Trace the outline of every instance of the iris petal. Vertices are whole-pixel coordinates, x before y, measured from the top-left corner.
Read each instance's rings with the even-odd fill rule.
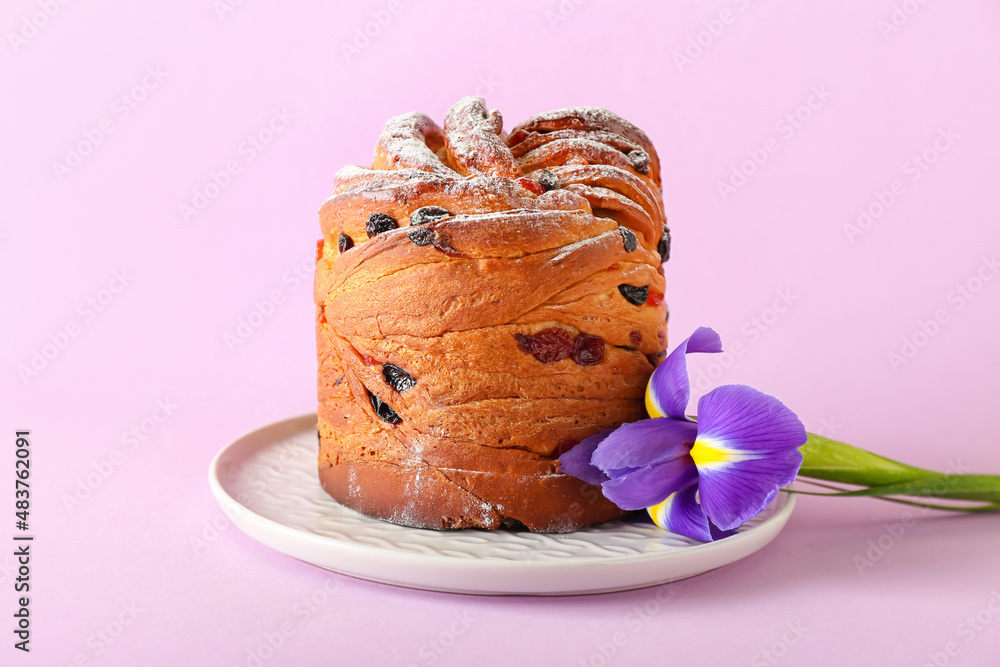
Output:
[[[618,471],[629,468],[637,468],[678,458],[687,454],[697,435],[697,426],[693,422],[668,418],[654,418],[623,425],[602,441],[591,458],[592,464],[616,477]]]
[[[738,534],[738,530],[734,529],[728,530],[722,530],[709,520],[709,527],[713,541],[717,541],[724,538]]]
[[[710,353],[717,353],[722,351],[721,339],[715,331],[706,327],[699,327],[691,336],[680,344],[655,370],[648,385],[645,398],[647,410],[651,417],[671,417],[684,420],[687,406],[690,399],[690,386],[686,363],[686,354],[699,352]]]
[[[691,485],[672,494],[665,500],[657,505],[648,508],[650,516],[657,525],[672,532],[705,542],[714,541],[707,516],[696,500],[697,486]]]
[[[778,487],[788,484],[794,479],[803,459],[797,448],[807,440],[805,428],[794,413],[774,397],[742,385],[728,385],[717,388],[700,399],[698,409],[698,437],[690,453],[698,467],[701,504],[711,521],[723,530],[734,529],[763,510],[776,495]]]
[[[691,458],[685,457],[644,467],[608,481],[602,485],[604,495],[622,509],[630,510],[643,509],[657,504],[674,492],[697,482],[698,472]]]
[[[578,478],[590,484],[599,485],[610,479],[604,472],[592,464],[592,457],[595,450],[602,441],[612,433],[615,429],[608,429],[598,434],[588,437],[559,457],[560,471]]]

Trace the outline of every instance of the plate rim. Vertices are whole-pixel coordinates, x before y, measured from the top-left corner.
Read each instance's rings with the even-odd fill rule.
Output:
[[[512,571],[528,570],[535,572],[550,570],[565,573],[593,567],[622,567],[626,565],[647,565],[652,562],[709,556],[720,551],[741,551],[749,547],[749,551],[725,563],[702,570],[698,573],[621,587],[599,588],[540,594],[559,595],[588,594],[648,587],[697,575],[745,558],[770,543],[784,528],[796,504],[795,494],[781,491],[773,502],[784,502],[770,517],[744,531],[722,540],[691,545],[687,547],[659,552],[601,557],[585,556],[562,559],[530,560],[468,558],[437,554],[403,551],[389,551],[377,546],[339,540],[303,530],[264,516],[233,497],[222,478],[227,475],[231,459],[250,455],[275,445],[277,438],[263,438],[268,430],[291,435],[301,432],[310,421],[315,423],[318,413],[310,412],[272,422],[247,431],[224,445],[213,457],[208,469],[208,482],[214,498],[233,525],[263,545],[290,556],[328,570],[368,580],[413,588],[448,592],[503,595],[540,595],[536,592],[488,592],[436,587],[375,577],[341,569],[335,569],[292,554],[261,539],[254,528],[275,531],[294,541],[316,547],[358,555],[374,554],[427,567],[447,564],[448,569],[457,568],[465,572],[488,572],[499,575]],[[454,533],[459,531],[440,531],[392,524],[404,529],[436,534]],[[595,527],[587,527],[574,532],[550,534],[569,536]],[[761,531],[774,532],[770,537],[760,536]],[[372,521],[380,520],[359,514],[362,518]],[[239,509],[233,512],[227,511],[227,505]],[[485,534],[491,531],[474,531]],[[746,542],[761,542],[755,545]]]

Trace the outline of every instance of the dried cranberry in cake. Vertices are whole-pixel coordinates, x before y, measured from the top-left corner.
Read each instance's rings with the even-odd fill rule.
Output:
[[[637,238],[631,230],[625,227],[619,227],[623,239],[624,247],[627,253],[631,253],[637,248],[638,244]]]
[[[662,236],[657,248],[659,254],[661,258],[661,262],[665,262],[669,260],[670,256],[670,247],[671,242],[670,231],[668,227],[664,224]]]
[[[384,421],[390,424],[396,425],[402,422],[402,418],[387,404],[382,401],[374,394],[366,389],[369,400],[377,416]]]
[[[539,195],[543,194],[545,191],[544,187],[536,180],[526,177],[521,177],[516,180],[517,183],[534,194]]]
[[[637,150],[630,151],[627,156],[634,169],[639,173],[645,175],[649,174],[649,158],[648,154],[641,150]]]
[[[338,248],[341,253],[343,253],[350,249],[354,246],[354,242],[352,238],[344,233],[340,233],[338,241]]]
[[[416,380],[408,373],[396,365],[387,363],[382,366],[382,374],[386,382],[397,391],[401,393],[415,386]]]
[[[560,187],[560,183],[558,177],[552,172],[547,169],[541,169],[533,173],[534,175],[540,185],[543,187],[544,191],[549,191]]]
[[[600,337],[584,333],[580,333],[576,338],[573,345],[572,358],[576,363],[584,366],[595,365],[599,363],[604,359],[605,345],[604,340]]]
[[[516,333],[515,337],[520,351],[531,354],[542,363],[551,363],[568,357],[574,351],[574,340],[566,330],[556,327],[551,327],[532,335]]]
[[[410,214],[410,225],[420,225],[445,218],[451,215],[449,211],[441,207],[435,206],[426,206],[417,209]]]
[[[642,332],[638,330],[632,330],[629,335],[630,341],[634,347],[638,347],[641,343],[643,338]]]
[[[424,246],[434,243],[435,233],[433,230],[426,228],[416,228],[408,230],[407,235],[408,239],[418,246]]]
[[[623,297],[633,305],[641,306],[646,302],[649,296],[649,290],[648,286],[636,286],[625,284],[620,284],[618,288]]]
[[[366,224],[366,233],[370,239],[377,235],[390,230],[398,228],[398,222],[391,216],[382,212],[377,212],[370,215]]]

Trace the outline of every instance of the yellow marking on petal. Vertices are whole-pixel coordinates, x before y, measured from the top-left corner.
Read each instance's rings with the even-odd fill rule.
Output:
[[[690,455],[698,468],[725,464],[745,458],[742,452],[726,447],[721,441],[699,437],[693,444]]]
[[[650,381],[647,385],[645,396],[645,407],[650,417],[654,418],[667,416],[660,408],[652,392],[652,381]]]
[[[673,493],[660,503],[651,507],[647,508],[648,513],[656,525],[663,529],[668,530],[666,523],[666,518],[676,493]]]

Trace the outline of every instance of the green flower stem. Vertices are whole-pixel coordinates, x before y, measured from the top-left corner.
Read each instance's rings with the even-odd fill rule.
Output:
[[[947,511],[974,512],[988,512],[1000,509],[1000,505],[995,504],[973,505],[941,505],[885,496],[875,496],[877,499],[895,503],[924,508]],[[809,479],[799,479],[798,481],[840,491],[834,493],[814,492],[793,488],[782,488],[781,491],[803,495],[818,496],[842,496],[849,490],[819,483]]]
[[[867,496],[926,507],[959,511],[992,511],[1000,508],[1000,475],[947,474],[910,466],[844,443],[810,433],[807,442],[799,448],[804,461],[799,471],[800,477],[863,487],[855,490],[842,490],[832,493],[792,491],[809,495]],[[903,496],[941,498],[980,503],[972,506],[942,506],[890,498],[886,496]]]

